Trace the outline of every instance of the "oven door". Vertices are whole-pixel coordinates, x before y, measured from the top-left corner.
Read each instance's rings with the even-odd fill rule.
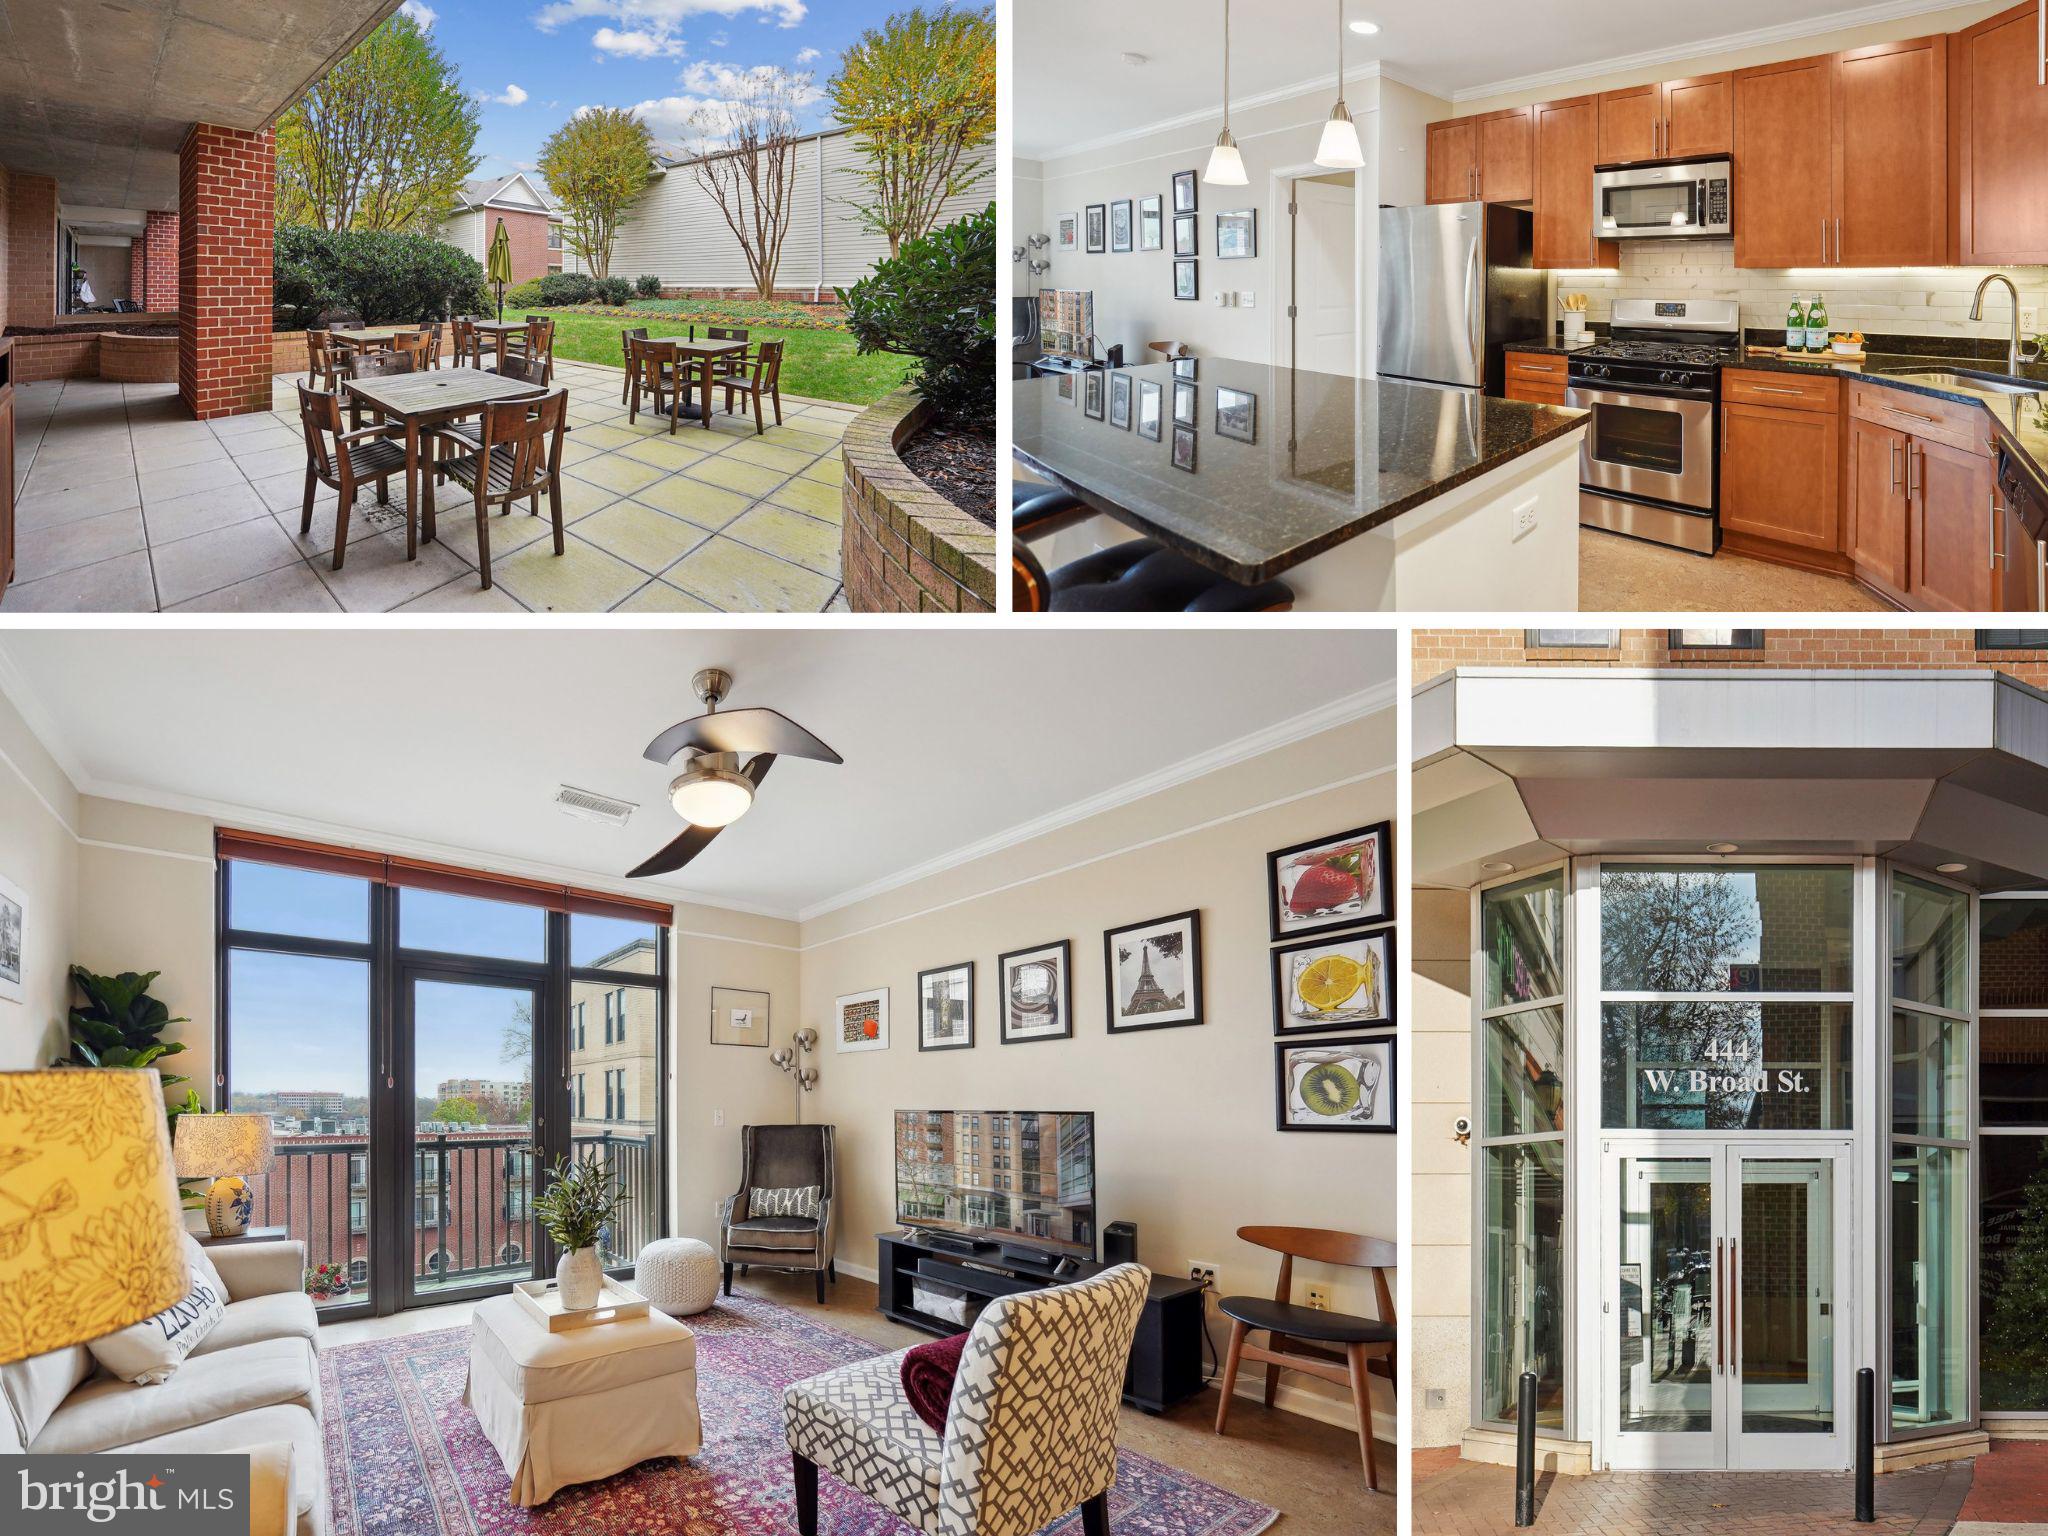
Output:
[[[1574,383],[1567,392],[1567,405],[1591,411],[1591,421],[1581,454],[1581,485],[1627,497],[1670,503],[1694,512],[1711,513],[1715,505],[1715,405],[1712,400],[1610,390]]]

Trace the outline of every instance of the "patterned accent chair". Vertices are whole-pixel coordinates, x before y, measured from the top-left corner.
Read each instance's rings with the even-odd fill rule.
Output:
[[[744,1273],[750,1266],[815,1273],[817,1303],[824,1304],[826,1279],[837,1280],[833,1256],[836,1231],[834,1129],[829,1125],[777,1125],[743,1126],[741,1179],[737,1191],[722,1203],[719,1224],[719,1258],[723,1268],[723,1291],[730,1297],[735,1265]],[[794,1198],[799,1191],[816,1190],[816,1207]]]
[[[784,1394],[785,1436],[793,1455],[799,1533],[817,1534],[817,1474],[820,1466],[928,1536],[1028,1536],[1079,1506],[1086,1536],[1108,1536],[1108,1490],[1115,1484],[1117,1417],[1128,1357],[1152,1276],[1141,1266],[1123,1263],[1080,1282],[996,1298],[986,1306],[968,1336],[941,1435],[916,1415],[901,1387],[901,1352],[865,1360],[789,1385]]]

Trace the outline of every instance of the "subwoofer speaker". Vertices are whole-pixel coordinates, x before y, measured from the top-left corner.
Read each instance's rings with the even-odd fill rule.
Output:
[[[1135,1225],[1129,1222],[1114,1222],[1103,1229],[1103,1260],[1106,1265],[1136,1262],[1137,1231]]]

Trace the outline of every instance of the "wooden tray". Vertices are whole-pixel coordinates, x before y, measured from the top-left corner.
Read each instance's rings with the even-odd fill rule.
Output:
[[[1860,363],[1868,361],[1868,350],[1851,353],[1836,352],[1832,349],[1819,353],[1796,351],[1782,347],[1759,347],[1753,346],[1746,349],[1746,355],[1752,357],[1768,357],[1801,362]]]
[[[603,1282],[598,1305],[588,1310],[570,1311],[562,1307],[557,1280],[549,1279],[516,1283],[512,1290],[527,1311],[550,1332],[563,1332],[647,1315],[650,1309],[649,1300],[616,1279],[606,1276]]]

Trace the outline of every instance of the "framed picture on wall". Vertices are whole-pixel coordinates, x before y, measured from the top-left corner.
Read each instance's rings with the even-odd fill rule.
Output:
[[[1085,207],[1085,218],[1086,251],[1091,254],[1105,251],[1106,205],[1096,204]]]
[[[1257,394],[1247,391],[1218,385],[1215,392],[1215,414],[1214,429],[1218,435],[1247,443],[1256,443],[1256,420]]]
[[[770,1044],[770,1000],[767,992],[714,986],[711,990],[711,1017],[710,1040],[715,1045],[766,1047]]]
[[[1187,380],[1177,378],[1174,382],[1173,409],[1173,420],[1177,426],[1192,427],[1197,424],[1198,400],[1198,384]]]
[[[1133,247],[1133,206],[1130,199],[1114,200],[1110,205],[1110,248],[1112,252],[1129,253]]]
[[[1310,1044],[1281,1041],[1276,1046],[1276,1128],[1282,1131],[1335,1131],[1391,1133],[1396,1132],[1396,1036],[1391,1032],[1376,1038]]]
[[[25,997],[24,974],[24,935],[26,898],[20,888],[0,876],[0,1001],[23,1002]]]
[[[1392,918],[1390,823],[1382,823],[1268,853],[1268,893],[1272,940],[1277,941],[1319,931],[1378,922]]]
[[[1138,219],[1138,250],[1142,252],[1155,252],[1162,250],[1163,236],[1163,198],[1155,194],[1140,199]]]
[[[1127,430],[1131,426],[1132,408],[1132,379],[1129,374],[1118,371],[1109,375],[1108,421],[1111,426]]]
[[[1185,379],[1192,380],[1198,378],[1198,359],[1193,357],[1180,357],[1172,360],[1171,365],[1173,376],[1177,379]]]
[[[1197,262],[1190,260],[1175,260],[1174,265],[1174,298],[1178,301],[1196,301],[1198,297]]]
[[[1174,255],[1178,258],[1189,258],[1198,256],[1198,220],[1193,214],[1176,216],[1174,220]]]
[[[1173,205],[1175,214],[1196,212],[1198,207],[1197,177],[1193,169],[1173,174],[1172,179]]]
[[[1204,1022],[1201,982],[1200,915],[1196,910],[1104,931],[1104,950],[1108,1032],[1113,1035],[1151,1029],[1198,1025]]]
[[[1217,214],[1216,256],[1220,259],[1247,259],[1257,256],[1256,221],[1256,209],[1245,209]]]
[[[1376,932],[1302,941],[1271,950],[1275,1034],[1284,1035],[1376,1028],[1396,1024],[1395,930],[1389,927]]]
[[[1082,392],[1084,414],[1100,421],[1104,416],[1104,391],[1103,387],[1104,373],[1100,370],[1089,370],[1083,376]]]
[[[1071,1037],[1074,1031],[1071,1010],[1071,942],[1064,940],[1000,955],[999,960],[1000,1042],[1006,1044]]]
[[[970,1049],[974,1046],[974,1018],[973,961],[919,972],[919,1051]]]
[[[837,1053],[850,1053],[885,1050],[889,1048],[889,994],[887,988],[840,996],[835,1000]]]
[[[1080,238],[1080,218],[1077,212],[1060,213],[1055,220],[1055,248],[1058,252],[1071,253],[1079,250]]]
[[[1163,387],[1161,382],[1140,380],[1137,385],[1137,417],[1136,428],[1139,435],[1156,442],[1163,439]]]
[[[1174,430],[1171,461],[1175,468],[1191,473],[1197,472],[1197,433],[1192,427],[1176,426]]]

